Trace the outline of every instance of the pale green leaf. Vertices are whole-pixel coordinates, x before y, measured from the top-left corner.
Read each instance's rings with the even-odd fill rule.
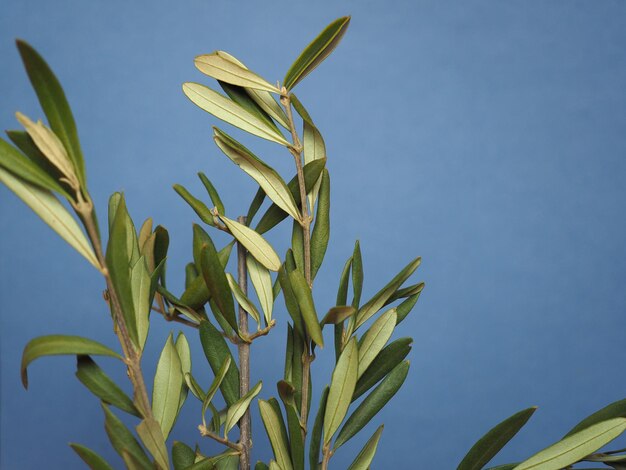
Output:
[[[262,383],[260,380],[254,387],[234,404],[228,408],[227,415],[224,427],[224,437],[227,438],[228,433],[242,417],[248,409],[252,400],[260,393],[262,387]]]
[[[269,324],[272,318],[272,314],[274,301],[272,282],[269,270],[263,266],[252,256],[248,254],[246,257],[246,264],[251,281],[260,303],[261,308],[263,311],[266,324]]]
[[[260,315],[256,307],[245,294],[241,289],[233,277],[230,273],[226,273],[226,275],[230,289],[234,295],[238,303],[246,312],[252,316],[259,326],[261,324]]]
[[[358,359],[359,353],[356,339],[352,338],[345,347],[337,363],[333,372],[324,418],[324,445],[328,444],[339,427],[347,412],[350,404],[357,380],[358,364]]]
[[[0,168],[0,181],[4,184],[35,212],[42,220],[91,263],[95,268],[100,269],[99,264],[90,244],[75,220],[65,208],[51,192],[40,188],[17,177],[11,173]]]
[[[271,271],[279,271],[281,264],[280,259],[269,243],[258,233],[252,229],[240,223],[221,215],[220,214],[219,218],[224,223],[231,233],[255,258],[261,264]]]
[[[382,424],[372,436],[366,443],[351,465],[348,468],[348,470],[368,470],[375,455],[377,448],[378,443],[382,434],[384,426]]]
[[[153,419],[146,417],[136,428],[137,433],[146,448],[154,458],[156,463],[161,470],[169,470],[169,460],[164,436],[158,422]]]
[[[315,308],[311,290],[300,270],[296,269],[289,273],[289,280],[292,288],[308,333],[313,341],[319,346],[323,348],[323,337],[322,332]]]
[[[277,415],[275,410],[269,402],[262,400],[258,400],[261,417],[279,467],[283,470],[293,470],[291,459],[289,452],[289,446],[281,430],[282,424],[282,419]]]
[[[543,470],[558,470],[568,466],[591,454],[610,442],[621,434],[626,430],[626,418],[614,418],[593,425],[568,437],[567,437],[543,450],[516,466],[514,470],[528,470],[532,469]]]
[[[290,146],[289,142],[264,122],[244,109],[240,106],[231,100],[203,85],[188,82],[183,85],[183,91],[191,101],[202,109],[232,125],[264,139],[278,143],[285,146]]]
[[[154,417],[159,424],[166,439],[174,424],[178,414],[180,398],[184,378],[182,373],[181,362],[170,333],[167,339],[158,361],[154,381],[152,400],[152,409]]]
[[[272,85],[258,75],[254,73],[230,59],[231,55],[225,55],[222,51],[217,51],[211,54],[197,56],[194,61],[195,66],[203,73],[211,77],[224,82],[239,86],[271,92],[280,94],[280,90],[275,86]]]
[[[392,334],[396,325],[397,317],[395,308],[392,308],[379,317],[365,334],[359,348],[359,358],[358,377],[359,379],[385,346]]]
[[[151,307],[150,303],[151,287],[151,277],[146,266],[144,256],[141,256],[131,269],[130,278],[137,333],[138,333],[139,348],[143,349],[147,338],[149,327],[149,315]]]

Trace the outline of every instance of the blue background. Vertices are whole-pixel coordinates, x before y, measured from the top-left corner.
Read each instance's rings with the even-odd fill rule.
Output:
[[[87,162],[90,188],[102,218],[110,192],[124,190],[132,216],[139,222],[149,215],[171,231],[169,282],[174,292],[181,292],[183,266],[191,257],[191,224],[195,216],[170,187],[177,181],[199,196],[204,192],[194,173],[202,169],[214,180],[233,218],[246,210],[254,185],[212,145],[210,127],[216,121],[186,100],[179,87],[185,80],[211,82],[193,68],[194,55],[226,49],[270,81],[279,80],[303,47],[333,18],[352,13],[351,28],[337,51],[296,89],[326,138],[333,189],[331,246],[315,287],[319,311],[333,304],[340,270],[356,238],[361,240],[365,266],[365,300],[417,254],[424,258],[416,279],[427,282],[424,294],[400,331],[415,337],[409,380],[375,421],[388,423],[373,467],[453,469],[472,444],[492,425],[528,405],[541,407],[529,424],[502,454],[498,462],[521,460],[557,439],[587,414],[626,396],[625,356],[626,300],[626,89],[626,3],[615,1],[468,1],[232,2],[222,1],[148,2],[3,1],[0,11],[0,128],[17,128],[13,115],[17,109],[34,118],[42,117],[12,41],[24,37],[46,57],[63,83],[75,113]],[[24,343],[37,335],[53,333],[79,334],[117,346],[101,296],[103,284],[96,271],[24,207],[8,190],[0,188],[1,390],[1,465],[2,469],[83,468],[66,443],[78,440],[120,463],[107,442],[97,401],[74,379],[72,358],[44,358],[31,367],[28,393],[19,383],[19,361]],[[254,344],[253,379],[265,378],[263,397],[275,395],[274,384],[281,374],[286,315],[281,299],[276,312],[280,324],[270,337]],[[191,443],[198,441],[199,408],[195,403],[185,408],[172,435]],[[171,326],[154,319],[144,368],[148,377]],[[290,178],[291,158],[278,145],[255,143],[255,151]],[[324,351],[314,365],[315,383],[320,387],[329,380],[331,351]],[[333,457],[332,468],[346,468],[364,439],[356,439]],[[269,459],[269,446],[256,416],[254,458]],[[286,248],[288,226],[268,237],[281,252]],[[195,370],[206,385],[211,378],[201,355],[195,354]],[[125,385],[122,369],[112,361],[100,361],[109,373]],[[202,442],[204,451],[218,451],[212,443]],[[193,347],[199,348],[193,331],[187,332]]]

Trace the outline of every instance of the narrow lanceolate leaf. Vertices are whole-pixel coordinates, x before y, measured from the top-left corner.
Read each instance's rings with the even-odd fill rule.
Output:
[[[251,226],[254,217],[257,213],[263,203],[265,199],[266,195],[262,188],[259,187],[253,199],[250,204],[246,217],[246,221],[245,222],[247,226]]]
[[[113,470],[113,468],[98,454],[94,451],[82,445],[75,443],[69,443],[70,446],[87,465],[91,470]]]
[[[183,91],[191,101],[202,109],[232,125],[259,137],[278,143],[285,146],[290,146],[289,142],[281,135],[260,119],[253,115],[231,100],[209,88],[199,84],[187,82],[183,86]]]
[[[0,138],[0,168],[9,172],[18,179],[34,185],[39,188],[58,192],[69,199],[74,199],[60,184],[56,178],[57,174],[50,174],[3,139]],[[52,169],[56,172],[56,168]]]
[[[314,278],[322,264],[328,244],[330,233],[330,179],[328,170],[324,169],[322,176],[320,190],[320,195],[316,215],[314,228],[311,237],[311,275]]]
[[[252,229],[240,223],[220,215],[219,218],[224,223],[231,233],[255,258],[261,264],[271,271],[279,271],[281,264],[280,259],[269,243],[258,233]]]
[[[377,293],[365,304],[360,308],[357,314],[357,319],[355,329],[359,327],[375,314],[384,305],[387,300],[418,267],[421,262],[421,258],[419,257],[412,261],[385,286]]]
[[[260,393],[262,387],[262,383],[260,380],[251,390],[233,405],[228,408],[224,431],[224,436],[227,438],[228,433],[235,425],[244,414],[249,407],[252,400]]]
[[[182,470],[194,464],[195,458],[195,451],[190,447],[182,442],[175,441],[172,446],[172,462],[175,470]]]
[[[347,413],[352,397],[357,380],[358,364],[358,356],[359,354],[356,339],[352,338],[345,347],[337,363],[333,372],[324,418],[324,444],[327,445],[331,440]]]
[[[289,215],[274,203],[273,203],[264,214],[256,227],[257,232],[262,234],[268,231],[277,225]],[[305,179],[305,189],[309,192],[316,182],[319,178],[325,166],[326,160],[318,160],[305,165],[303,170]],[[300,196],[297,176],[294,176],[287,185],[290,192],[297,206],[300,207]]]
[[[106,405],[102,404],[102,407],[105,414],[105,429],[113,447],[120,456],[124,457],[124,454],[129,454],[132,458],[135,464],[135,468],[139,468],[145,470],[153,470],[154,466],[130,430],[110,411]]]
[[[270,116],[252,97],[252,93],[270,94],[269,92],[261,91],[234,85],[222,81],[218,81],[219,85],[229,98],[244,109],[264,122],[276,132],[280,134],[281,132]]]
[[[337,306],[331,308],[324,317],[321,322],[322,326],[326,324],[337,324],[341,323],[352,316],[356,311],[355,307],[347,306]]]
[[[357,383],[353,397],[353,401],[361,396],[377,383],[403,361],[410,351],[413,339],[408,337],[404,337],[394,341],[385,347],[378,355],[359,379]]]
[[[355,243],[352,259],[352,275],[353,297],[352,306],[358,309],[360,304],[362,292],[364,275],[363,270],[362,257],[359,239]]]
[[[151,293],[151,277],[147,268],[144,256],[141,256],[131,269],[130,277],[133,303],[135,313],[136,327],[138,336],[139,348],[143,349],[148,334],[149,326],[149,315],[151,307],[150,303]]]
[[[358,377],[360,378],[374,360],[382,350],[391,336],[396,325],[397,315],[394,307],[379,317],[372,325],[364,336],[359,348],[359,360]]]
[[[519,431],[526,423],[538,407],[531,407],[515,414],[498,424],[483,436],[470,450],[459,465],[457,470],[481,470],[491,459],[497,455],[500,451]]]
[[[564,437],[568,437],[582,430],[600,422],[619,417],[626,417],[626,399],[623,399],[610,404],[594,413],[584,419],[568,432]]]
[[[232,360],[230,356],[226,356],[224,361],[215,375],[214,379],[207,392],[203,400],[202,410],[201,414],[204,426],[206,427],[205,416],[206,411],[210,406],[215,395],[218,389],[221,385],[225,378],[232,363]]]
[[[289,434],[290,452],[292,464],[295,470],[304,470],[304,458],[305,448],[303,440],[302,428],[299,415],[298,414],[296,404],[292,402],[291,404],[285,404],[286,419],[288,424]]]
[[[343,17],[336,20],[326,27],[304,50],[292,65],[285,76],[284,85],[288,90],[292,89],[295,85],[318,66],[336,47],[345,33],[350,21],[350,17]]]
[[[588,455],[596,451],[623,433],[626,429],[626,418],[615,418],[593,425],[568,437],[541,451],[515,467],[515,470],[527,470],[531,469],[544,470],[558,470],[568,466],[578,461]]]
[[[134,344],[139,345],[133,300],[132,286],[130,280],[130,267],[132,262],[134,247],[132,236],[134,229],[126,208],[125,200],[122,195],[115,211],[106,251],[106,261],[114,288],[121,304],[123,316],[128,332]]]
[[[321,396],[317,414],[314,423],[312,430],[309,452],[309,459],[310,469],[316,469],[320,459],[320,453],[322,438],[322,432],[327,401],[329,391],[329,387],[327,385],[323,391]]]
[[[269,270],[268,270],[263,266],[252,256],[248,254],[246,257],[246,264],[251,281],[260,303],[261,308],[263,311],[265,320],[267,325],[271,321],[274,301],[272,282]]]
[[[362,429],[395,394],[404,382],[408,373],[409,367],[408,360],[397,366],[365,399],[351,415],[346,422],[339,433],[333,447],[337,449]]]
[[[219,330],[208,321],[202,321],[200,325],[199,331],[201,343],[206,357],[214,374],[218,374],[223,363],[229,358],[231,362],[231,366],[228,370],[224,379],[220,386],[220,389],[228,406],[234,404],[239,398],[239,372],[231,353],[225,340]]]
[[[204,173],[200,172],[199,171],[198,175],[206,190],[210,197],[213,204],[217,209],[219,213],[223,214],[225,211],[224,205],[216,189],[211,182]]]
[[[156,370],[152,398],[152,409],[154,417],[161,427],[163,435],[167,438],[178,414],[180,397],[181,392],[184,379],[181,366],[181,362],[176,349],[172,340],[172,335],[170,334],[161,353]]]
[[[41,56],[28,44],[21,40],[17,40],[17,46],[29,78],[52,130],[60,139],[67,151],[83,188],[86,182],[84,162],[80,146],[75,122],[64,92],[57,78]]]
[[[410,296],[400,304],[397,308],[397,313],[398,317],[397,324],[404,320],[406,317],[412,310],[420,296],[421,292]]]
[[[210,295],[218,307],[221,313],[231,327],[237,330],[238,326],[235,313],[234,303],[224,269],[214,245],[209,236],[202,245],[200,256],[200,264],[201,272]]]
[[[367,442],[351,465],[348,468],[348,470],[368,470],[370,467],[376,452],[378,443],[382,434],[384,426],[382,424]]]
[[[308,333],[313,341],[319,346],[323,348],[323,336],[315,308],[312,295],[311,290],[300,270],[297,269],[289,273],[289,280],[295,296]]]
[[[85,338],[77,336],[59,335],[49,335],[35,338],[26,345],[23,352],[21,364],[21,376],[23,385],[26,389],[28,385],[27,367],[35,360],[43,356],[64,355],[97,355],[113,357],[122,360],[120,355],[107,347],[95,341]]]
[[[217,51],[211,54],[197,56],[194,61],[196,67],[203,73],[217,80],[223,81],[234,85],[276,93],[280,95],[280,90],[253,72],[229,59],[231,55],[225,55],[221,51]]]
[[[252,88],[240,87],[225,84],[231,88],[236,88],[249,96],[252,101],[256,104],[256,108],[264,114],[265,118],[269,120],[273,126],[272,118],[282,125],[284,128],[289,129],[288,119],[285,112],[276,101],[270,92]],[[224,59],[229,60],[241,68],[248,70],[246,66],[240,61],[231,55],[221,50],[220,54]],[[224,82],[220,82],[220,84],[224,89]],[[224,90],[234,99],[226,89]]]
[[[214,139],[217,145],[221,150],[227,156],[245,172],[255,180],[273,202],[295,219],[300,219],[300,214],[293,197],[284,181],[276,171],[253,154],[245,147],[220,130],[216,128],[213,130],[215,135]]]
[[[183,375],[183,383],[180,396],[178,409],[181,409],[187,397],[189,389],[186,384],[185,376],[191,373],[191,353],[189,345],[185,335],[180,331],[175,342],[175,347],[181,363],[181,371]]]
[[[91,392],[103,401],[137,417],[141,417],[140,413],[135,406],[132,401],[119,387],[88,355],[79,355],[77,358],[77,367],[76,376]]]
[[[301,312],[293,289],[287,271],[286,265],[283,265],[278,273],[278,280],[282,290],[286,308],[294,323],[294,328],[300,335],[304,336],[304,326]]]
[[[4,184],[35,212],[42,220],[91,263],[95,267],[99,269],[99,264],[89,242],[75,220],[65,208],[52,193],[45,189],[40,188],[17,177],[11,173],[0,168],[0,181]]]
[[[271,404],[263,400],[258,400],[261,417],[279,467],[283,470],[293,470],[287,442],[281,430],[282,425],[281,423],[282,419],[276,413]]]
[[[238,303],[246,312],[252,316],[259,326],[261,324],[260,315],[256,307],[244,293],[239,286],[231,274],[227,273],[226,275],[230,289],[235,297]]]
[[[158,423],[153,418],[145,418],[136,428],[137,433],[146,448],[154,458],[158,466],[162,470],[169,470],[170,468],[168,454],[163,433]]]
[[[174,184],[173,188],[194,211],[202,221],[208,225],[215,226],[214,218],[209,208],[203,202],[196,198],[184,187],[178,184]]]

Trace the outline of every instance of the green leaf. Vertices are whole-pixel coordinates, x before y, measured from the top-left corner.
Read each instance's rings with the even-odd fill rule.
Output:
[[[264,463],[260,461],[257,461],[254,468],[256,470],[269,470],[269,466]]]
[[[321,180],[320,195],[316,215],[314,228],[311,237],[311,276],[314,278],[322,264],[327,249],[330,233],[330,179],[328,170],[324,169]]]
[[[336,47],[345,33],[350,21],[350,17],[343,17],[334,21],[323,30],[304,50],[291,66],[286,75],[284,81],[284,85],[288,90],[292,89],[295,85],[317,67]]]
[[[35,186],[39,189],[45,189],[57,192],[70,200],[74,199],[55,178],[4,140],[0,138],[0,168],[5,170],[10,173],[16,179]]]
[[[613,418],[622,417],[626,417],[626,399],[623,399],[610,404],[587,417],[571,429],[564,437],[568,437],[593,425]]]
[[[266,195],[262,188],[259,187],[249,207],[245,222],[247,226],[251,226],[252,221],[254,217],[260,208],[264,201]]]
[[[352,316],[356,311],[355,307],[347,306],[336,306],[331,308],[320,322],[322,326],[326,324],[336,324],[341,323]]]
[[[188,387],[196,398],[201,401],[204,401],[206,394],[202,389],[195,379],[191,373],[186,373],[184,379],[185,377],[185,382]]]
[[[263,311],[266,324],[269,324],[272,318],[274,300],[271,275],[269,271],[263,266],[252,256],[248,254],[246,257],[246,264],[251,281],[258,298],[261,307]]]
[[[382,289],[377,293],[364,305],[360,308],[357,314],[355,329],[359,327],[380,310],[387,300],[410,276],[417,268],[421,263],[421,256],[412,261],[402,270]]]
[[[62,142],[75,169],[80,182],[84,189],[86,180],[85,173],[85,167],[75,122],[64,92],[57,78],[41,56],[25,41],[17,40],[16,43],[27,73],[52,130]]]
[[[576,462],[599,449],[623,433],[626,429],[626,418],[614,418],[593,425],[566,438],[539,452],[515,467],[515,470],[527,470],[531,469],[552,470],[558,470],[568,466]]]
[[[284,264],[278,272],[278,278],[287,310],[293,321],[295,330],[304,336],[304,326],[302,317],[299,306],[288,275],[286,266]]]
[[[378,443],[382,434],[384,427],[385,426],[381,425],[367,442],[351,465],[348,468],[348,470],[368,470],[375,455],[377,448]]]
[[[220,214],[219,218],[226,226],[234,237],[264,266],[271,271],[279,271],[281,264],[279,257],[269,243],[258,233],[252,229],[240,223],[221,215]]]
[[[276,171],[261,160],[241,144],[225,133],[214,127],[214,138],[215,142],[225,155],[256,181],[270,199],[293,218],[299,220],[300,214],[293,197],[284,181]]]
[[[225,425],[224,436],[227,438],[228,433],[242,417],[248,409],[252,400],[260,393],[262,387],[262,383],[260,380],[252,389],[231,406],[228,409]]]
[[[136,427],[136,431],[146,448],[154,458],[159,467],[163,470],[169,470],[170,467],[168,455],[164,436],[158,422],[150,418],[146,418]]]
[[[46,189],[42,189],[0,168],[0,181],[4,184],[35,212],[41,219],[94,266],[99,269],[99,264],[90,244],[75,220],[53,194]]]
[[[132,287],[130,279],[130,268],[132,261],[133,244],[132,239],[129,233],[134,233],[134,228],[127,211],[124,197],[121,196],[112,224],[106,252],[106,262],[112,281],[115,290],[120,302],[127,330],[135,346],[139,344],[137,328],[134,309]]]
[[[399,364],[410,352],[413,339],[408,337],[404,337],[394,341],[386,346],[378,355],[361,376],[358,381],[353,396],[353,401],[357,399],[377,383]]]
[[[423,289],[425,284],[422,282],[399,289],[386,301],[385,306],[399,299],[408,298],[421,293]]]
[[[206,411],[210,406],[215,395],[217,391],[221,386],[230,368],[231,364],[233,364],[231,356],[226,356],[225,360],[221,365],[218,371],[215,375],[214,379],[205,396],[203,400],[202,410],[201,415],[202,415],[203,425],[206,427],[205,417]]]
[[[398,317],[397,324],[404,320],[411,311],[415,305],[421,294],[421,290],[419,293],[412,295],[402,302],[397,308],[397,313]]]
[[[458,470],[481,470],[491,459],[497,455],[500,451],[521,429],[535,412],[538,407],[532,407],[521,411],[511,416],[494,427],[485,434],[470,450],[459,465]]]
[[[235,313],[234,303],[224,269],[214,245],[208,234],[203,244],[200,255],[200,266],[202,275],[210,295],[215,302],[221,313],[226,320],[233,329],[238,330],[238,325]]]
[[[233,85],[222,81],[218,81],[220,86],[230,99],[239,105],[244,109],[264,122],[276,132],[276,133],[281,134],[281,132],[270,116],[257,102],[252,96],[255,92],[262,94],[269,94],[268,92],[260,91]]]
[[[246,110],[231,100],[209,88],[199,84],[187,82],[183,84],[183,91],[194,104],[218,118],[232,125],[259,137],[278,143],[285,146],[290,146],[289,142],[280,134],[263,121]]]
[[[188,388],[185,379],[185,375],[191,373],[191,353],[188,341],[183,333],[179,332],[175,342],[175,347],[181,363],[181,371],[183,375],[183,381],[179,403],[178,410],[180,411],[188,395]]]
[[[200,172],[199,171],[198,175],[206,189],[213,204],[217,209],[219,213],[224,214],[225,210],[224,205],[217,191],[211,182],[204,173]]]
[[[297,269],[289,273],[288,277],[292,288],[308,333],[311,338],[318,346],[323,347],[323,336],[315,308],[311,290],[302,273]]]
[[[27,367],[35,360],[43,356],[62,355],[97,355],[113,357],[118,359],[123,360],[120,355],[107,347],[95,341],[78,336],[60,335],[39,336],[32,340],[25,346],[22,357],[21,366],[21,377],[24,388],[28,387]]]
[[[392,371],[365,399],[350,416],[339,433],[334,444],[334,448],[337,449],[351,438],[362,429],[395,394],[404,382],[408,373],[409,367],[409,362],[405,361],[395,367]]]
[[[226,275],[230,289],[235,297],[238,303],[246,312],[252,316],[259,326],[261,324],[260,315],[256,307],[245,294],[241,289],[231,274],[227,273]]]
[[[352,306],[358,309],[359,307],[362,293],[363,281],[363,273],[362,256],[360,246],[360,242],[357,240],[355,243],[354,249],[352,257],[352,275],[353,297]]]
[[[281,430],[282,424],[282,420],[269,402],[262,400],[258,400],[262,420],[278,464],[282,470],[293,470],[291,459],[288,448],[288,443],[286,438]]]
[[[113,468],[98,454],[94,451],[82,445],[75,443],[69,443],[70,446],[87,465],[91,470],[113,470]]]
[[[316,469],[319,461],[322,437],[323,424],[329,390],[327,385],[323,390],[320,398],[320,402],[312,430],[309,452],[309,459],[310,469]]]
[[[158,361],[154,380],[154,384],[152,396],[152,409],[154,417],[161,427],[163,435],[167,438],[178,416],[180,397],[184,379],[179,356],[170,334],[167,339]]]
[[[106,405],[102,404],[102,407],[105,414],[105,429],[113,447],[120,456],[124,457],[125,453],[129,454],[137,464],[136,468],[140,468],[144,470],[153,470],[154,466],[136,439],[128,428],[110,411]]]
[[[77,368],[76,375],[82,384],[95,395],[107,404],[112,405],[137,417],[141,417],[140,413],[131,400],[103,370],[87,355],[79,355],[77,358]]]
[[[131,269],[130,278],[133,303],[135,314],[137,332],[138,336],[139,348],[143,350],[148,334],[149,326],[149,316],[151,308],[150,302],[151,296],[151,277],[147,268],[145,260],[142,255]]]
[[[203,222],[211,226],[215,226],[214,217],[210,210],[203,202],[196,198],[185,188],[178,184],[174,184],[173,188],[187,203],[194,211]]]
[[[233,57],[220,51],[217,51],[211,54],[197,56],[194,61],[195,66],[203,73],[218,80],[238,86],[267,91],[280,94],[280,90],[276,87],[272,85],[258,75],[243,67],[229,58]]]
[[[342,271],[340,278],[338,290],[336,300],[336,305],[347,305],[347,295],[353,258],[351,256],[346,262]]]
[[[257,225],[256,230],[261,234],[266,232],[277,225],[289,215],[274,203],[267,210]],[[325,166],[326,160],[317,160],[308,164],[303,168],[305,181],[305,189],[309,192],[320,176]],[[286,184],[295,202],[297,207],[300,207],[301,201],[299,189],[297,174]]]
[[[199,331],[201,343],[206,357],[213,371],[213,373],[217,375],[226,358],[230,358],[232,365],[229,369],[224,380],[220,385],[220,389],[228,406],[234,404],[239,398],[239,372],[226,341],[219,331],[208,321],[201,321]]]
[[[327,445],[331,440],[347,413],[357,380],[358,364],[358,359],[359,353],[356,339],[352,338],[345,347],[337,363],[333,372],[327,404],[324,417],[324,444]]]
[[[182,442],[174,441],[172,448],[172,462],[175,470],[182,470],[194,464],[195,459],[195,453],[193,449],[187,445]]]
[[[359,358],[358,377],[360,378],[369,366],[374,360],[385,346],[392,334],[396,325],[397,316],[395,308],[392,308],[379,317],[372,325],[364,336],[359,348]]]

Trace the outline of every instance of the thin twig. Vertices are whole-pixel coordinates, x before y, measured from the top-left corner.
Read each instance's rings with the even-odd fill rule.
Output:
[[[203,425],[198,426],[200,433],[203,437],[208,437],[212,439],[221,444],[240,452],[242,451],[242,447],[240,444],[233,442],[214,433],[210,431]]]
[[[239,421],[240,431],[240,438],[239,442],[241,447],[240,464],[239,468],[242,470],[250,470],[250,449],[252,445],[251,438],[251,419],[249,409],[247,409]],[[238,345],[240,386],[240,396],[243,397],[249,392],[250,382],[250,342],[244,341],[240,341]],[[244,294],[247,295],[247,278],[246,249],[239,241],[237,244],[238,284]],[[242,337],[246,338],[248,334],[248,314],[240,304],[238,311],[239,323],[239,332]],[[239,223],[245,224],[246,220],[245,216],[241,216],[237,219]]]
[[[166,321],[170,322],[175,322],[183,324],[197,329],[199,328],[199,324],[181,317],[178,315],[170,315],[163,311],[160,307],[156,306],[152,306],[152,311],[156,312],[163,316]]]

